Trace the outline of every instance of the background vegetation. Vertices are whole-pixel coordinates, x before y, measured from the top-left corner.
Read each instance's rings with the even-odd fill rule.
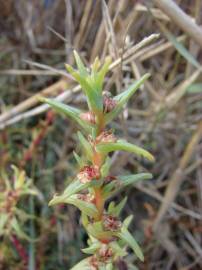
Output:
[[[34,242],[14,232],[0,234],[0,269],[68,269],[83,256],[80,250],[86,243],[86,236],[80,224],[77,210],[72,206],[48,207],[48,203],[54,194],[62,192],[67,184],[68,176],[74,175],[75,161],[72,153],[76,140],[74,136],[76,128],[69,120],[56,115],[37,99],[38,94],[57,98],[65,103],[85,109],[84,96],[64,68],[64,63],[74,65],[72,49],[77,49],[87,66],[91,64],[97,55],[104,60],[109,54],[114,62],[105,84],[105,88],[114,94],[121,92],[148,71],[152,76],[137,93],[114,126],[120,135],[150,151],[157,158],[154,165],[123,152],[113,155],[112,175],[147,171],[153,174],[154,179],[136,184],[118,196],[128,195],[129,199],[123,217],[133,213],[134,219],[130,229],[141,243],[145,256],[145,263],[139,263],[139,269],[202,269],[202,225],[202,146],[201,142],[202,128],[202,99],[201,62],[202,32],[201,28],[202,4],[200,0],[167,1],[159,0],[148,1],[122,0],[110,0],[106,2],[95,0],[82,1],[76,0],[13,1],[8,0],[1,3],[0,72],[0,177],[1,203],[8,202],[8,191],[5,187],[5,178],[12,183],[16,180],[10,165],[13,164],[25,171],[34,184],[34,192],[37,196],[26,196],[15,198],[18,208],[30,215],[20,214],[20,228],[27,236],[38,239]],[[130,259],[133,264],[136,260],[131,253]],[[3,209],[1,206],[0,215],[1,226]]]

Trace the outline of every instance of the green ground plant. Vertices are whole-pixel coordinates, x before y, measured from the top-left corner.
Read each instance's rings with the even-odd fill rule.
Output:
[[[141,78],[133,83],[127,90],[113,97],[109,92],[103,91],[105,76],[111,63],[108,57],[102,66],[98,57],[89,69],[85,67],[79,55],[74,50],[74,55],[78,70],[74,70],[71,66],[66,65],[67,70],[80,85],[86,97],[88,107],[88,111],[84,111],[59,102],[53,99],[41,98],[41,101],[47,103],[58,112],[70,118],[76,122],[81,129],[78,133],[78,138],[82,147],[83,155],[80,155],[74,152],[75,159],[78,163],[79,171],[76,173],[74,178],[61,195],[55,195],[48,205],[64,204],[65,203],[75,205],[81,212],[81,221],[88,235],[88,246],[81,250],[89,256],[73,267],[72,270],[85,270],[89,269],[94,270],[111,270],[119,268],[119,264],[126,264],[123,259],[127,254],[128,247],[133,250],[136,257],[143,261],[144,257],[141,248],[130,232],[128,228],[132,219],[132,215],[121,221],[119,216],[126,202],[127,198],[123,198],[121,202],[117,204],[109,199],[126,187],[144,179],[151,179],[152,175],[149,173],[143,173],[128,175],[122,175],[112,176],[110,173],[111,160],[110,153],[116,151],[124,151],[131,152],[150,161],[154,161],[153,156],[147,151],[136,145],[132,144],[124,139],[117,138],[113,129],[107,127],[119,114],[132,96],[150,75],[146,74]],[[136,266],[128,265],[128,269],[136,269]]]

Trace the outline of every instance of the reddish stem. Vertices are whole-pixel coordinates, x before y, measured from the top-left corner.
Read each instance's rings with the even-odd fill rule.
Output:
[[[28,263],[28,256],[25,249],[18,239],[15,235],[12,235],[11,238],[11,240],[13,244],[19,255],[23,261],[24,265],[27,265]]]

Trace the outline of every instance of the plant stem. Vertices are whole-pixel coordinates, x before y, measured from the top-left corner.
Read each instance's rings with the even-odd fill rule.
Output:
[[[104,202],[102,194],[102,188],[98,187],[96,187],[95,189],[94,187],[95,200],[95,204],[98,211],[98,215],[96,219],[98,221],[102,219],[103,212],[104,208]],[[103,162],[104,158],[102,154],[97,152],[94,148],[94,154],[92,162],[93,162],[94,166],[97,166],[100,172]],[[103,113],[101,113],[97,115],[98,119],[98,123],[97,136],[99,136],[102,131],[103,131],[105,127],[104,116],[103,118]],[[98,181],[102,180],[99,177]]]

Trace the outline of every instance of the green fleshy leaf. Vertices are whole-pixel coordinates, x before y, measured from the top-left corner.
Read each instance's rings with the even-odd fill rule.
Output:
[[[132,221],[133,217],[133,215],[129,215],[128,218],[127,216],[123,222],[124,227],[127,228],[128,228]]]
[[[79,197],[76,195],[72,195],[68,197],[64,194],[59,196],[55,195],[51,201],[49,203],[50,206],[53,205],[61,203],[64,203],[71,204],[77,207],[82,212],[87,215],[92,217],[97,215],[98,213],[97,209],[94,204],[86,202],[77,198]]]
[[[102,167],[101,168],[101,174],[104,179],[107,175],[108,175],[111,164],[111,159],[108,157],[107,157]]]
[[[105,120],[106,124],[112,121],[120,112],[123,108],[123,107],[128,101],[132,96],[139,88],[145,81],[146,80],[150,77],[150,74],[148,73],[138,80],[133,83],[127,90],[120,94],[114,97],[114,100],[117,101],[117,104],[115,108],[110,112],[105,115]]]
[[[81,221],[84,227],[85,229],[89,223],[88,216],[86,214],[82,213],[81,214]]]
[[[127,201],[127,197],[123,198],[125,199],[122,199],[120,203],[115,206],[115,203],[112,201],[109,205],[108,209],[108,213],[116,216],[119,216]]]
[[[115,177],[118,179],[116,181],[112,181],[104,186],[103,189],[103,197],[106,199],[114,195],[118,192],[119,192],[124,188],[130,185],[137,183],[138,181],[151,179],[152,178],[152,174],[148,173],[141,173],[139,174],[129,175],[123,176],[119,176]]]
[[[127,186],[135,183],[142,180],[147,180],[152,179],[152,174],[148,173],[138,173],[140,174],[129,175],[121,176],[117,176],[117,177],[121,182],[121,187],[125,187]]]
[[[102,193],[104,198],[105,199],[106,199],[110,197],[117,191],[119,187],[118,188],[117,183],[116,181],[112,181],[108,184],[104,185]]]
[[[86,95],[88,96],[88,93],[93,91],[93,90],[90,84],[87,82],[86,77],[82,76],[79,72],[73,69],[70,65],[66,64],[65,65],[65,66],[67,70],[72,76],[81,86]]]
[[[74,51],[73,51],[77,66],[79,71],[82,77],[83,75],[84,77],[88,75],[88,73],[80,57],[76,51],[75,49]]]
[[[86,154],[88,159],[91,160],[92,160],[93,152],[92,146],[91,145],[88,141],[83,135],[81,132],[76,133],[78,134],[78,137],[80,142],[82,146],[85,151],[85,155]]]
[[[79,180],[74,180],[76,181],[71,182],[66,189],[65,189],[63,194],[65,197],[66,198],[85,189],[89,187],[91,183],[89,182],[90,183],[85,183],[85,184],[80,182]]]
[[[103,66],[102,66],[100,70],[97,74],[96,79],[96,87],[97,91],[101,92],[102,90],[105,76],[109,69],[109,67],[111,63],[111,57],[107,57],[105,60],[105,62]]]
[[[82,157],[81,159],[78,154],[74,151],[73,152],[74,157],[77,162],[79,166],[79,168],[81,168],[85,165],[83,159],[82,161]]]
[[[127,142],[128,141],[122,140],[121,139],[114,143],[101,143],[96,146],[96,150],[102,153],[106,153],[106,154],[113,151],[118,150],[118,151],[120,150],[135,153],[136,155],[144,157],[151,161],[154,161],[154,157],[147,151],[142,148],[135,145]]]
[[[128,230],[127,229],[125,226],[122,226],[121,232],[119,232],[118,231],[117,236],[132,248],[136,256],[142,261],[144,261],[144,256],[141,249],[139,245]]]
[[[102,98],[101,94],[96,91],[93,87],[91,79],[88,77],[84,77],[71,67],[70,65],[66,64],[66,68],[68,71],[81,86],[86,95],[89,108],[92,111],[96,114],[98,112],[102,111],[103,109]]]
[[[99,68],[101,64],[99,59],[100,58],[96,57],[91,67],[92,71],[93,74],[97,73]]]
[[[95,114],[99,113],[103,111],[103,108],[102,95],[98,93],[99,92],[92,90],[94,91],[89,92],[88,94],[88,98],[90,106],[90,108]]]
[[[60,102],[56,100],[47,98],[40,97],[40,101],[41,101],[48,104],[49,105],[59,113],[69,117],[71,118],[76,122],[85,130],[89,132],[92,128],[93,126],[88,123],[80,118],[80,113],[81,115],[82,111],[78,109]]]
[[[101,245],[101,243],[97,241],[97,242],[92,243],[91,246],[90,246],[87,248],[82,249],[82,253],[83,252],[86,254],[95,254],[95,251],[99,249]]]
[[[113,232],[108,231],[104,231],[103,229],[102,222],[98,221],[100,222],[94,222],[93,224],[89,224],[87,227],[87,230],[89,234],[90,235],[96,238],[97,239],[110,239],[112,237],[113,233]]]
[[[85,259],[81,261],[72,268],[69,270],[82,270],[80,269],[85,270],[90,270],[91,268],[90,263],[89,265],[89,261],[90,257],[89,258],[85,258]]]
[[[126,249],[125,251],[124,248],[119,245],[118,241],[111,241],[113,242],[109,243],[109,245],[112,249],[115,254],[116,257],[123,257],[127,255]]]

